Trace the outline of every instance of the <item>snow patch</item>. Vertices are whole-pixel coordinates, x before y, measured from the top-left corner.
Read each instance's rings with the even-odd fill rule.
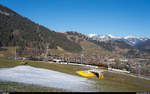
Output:
[[[7,15],[5,16],[10,16],[10,14],[6,12],[0,10],[0,14]]]
[[[0,71],[0,80],[7,81],[18,82],[30,84],[36,84],[38,85],[50,87],[64,89],[74,91],[96,91],[95,88],[95,82],[82,77],[70,75],[70,74],[63,73],[51,70],[39,68],[35,68],[30,66],[16,66],[18,67],[10,68],[1,68]]]

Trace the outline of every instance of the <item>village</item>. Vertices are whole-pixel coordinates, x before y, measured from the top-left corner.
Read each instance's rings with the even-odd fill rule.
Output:
[[[93,55],[93,59],[95,60],[93,64],[93,61],[90,57],[90,59],[87,58],[89,57],[82,54],[81,55],[76,57],[76,58],[65,57],[64,54],[58,55],[47,54],[49,53],[47,52],[46,51],[44,58],[36,57],[17,57],[12,59],[21,60],[25,60],[23,61],[27,60],[38,61],[43,61],[49,63],[66,64],[76,65],[83,66],[87,66],[92,68],[103,69],[110,71],[118,72],[122,73],[131,74],[139,77],[143,77],[149,79],[150,75],[149,76],[150,71],[148,70],[142,70],[146,68],[145,67],[150,65],[150,63],[146,61],[150,60],[148,59],[144,59],[138,58],[137,57],[136,62],[135,61],[134,63],[132,59],[124,58],[116,58],[118,59],[113,58],[109,58],[99,59],[95,58],[95,55]],[[90,63],[91,61],[92,63]]]

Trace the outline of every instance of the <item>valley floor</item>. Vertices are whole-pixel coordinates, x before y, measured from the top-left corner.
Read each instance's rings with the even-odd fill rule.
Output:
[[[96,83],[94,87],[97,91],[104,92],[135,92],[146,91],[150,91],[150,86],[149,88],[150,82],[149,80],[142,79],[135,77],[130,76],[122,74],[114,73],[106,71],[104,74],[104,79],[100,80],[95,77],[88,78],[88,79],[93,81],[96,82]],[[79,76],[76,73],[76,71],[88,69],[87,67],[83,67],[75,65],[60,64],[50,63],[34,61],[27,61],[29,66],[40,68],[46,68],[44,69],[54,70],[60,72],[69,74]],[[40,92],[46,91],[50,91],[55,92],[64,91],[66,90],[63,90],[55,88],[50,88],[34,85],[29,84],[25,84],[13,82],[6,82],[0,81],[0,91],[6,91],[4,90],[10,91],[25,91],[23,92],[30,91],[42,91]],[[1,58],[0,59],[0,68],[10,68],[21,65],[20,64],[19,61],[12,60],[8,60]],[[25,86],[27,88],[23,90],[22,89],[24,88],[21,86]],[[7,89],[6,85],[6,83],[9,87]],[[13,84],[17,85],[15,86],[15,88]],[[41,88],[39,89],[34,89],[36,88]],[[11,89],[12,88],[14,89]]]

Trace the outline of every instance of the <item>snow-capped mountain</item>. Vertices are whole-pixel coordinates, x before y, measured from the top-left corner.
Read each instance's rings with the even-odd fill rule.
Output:
[[[125,37],[121,40],[125,40],[124,41],[132,46],[133,46],[140,43],[144,42],[150,38],[145,38],[139,37],[141,38],[131,37],[127,37],[129,38]]]
[[[86,35],[90,38],[92,38],[94,40],[104,41],[111,40],[116,40],[121,38],[114,36],[113,36],[109,34],[110,35],[101,35],[91,34]]]
[[[94,40],[104,41],[113,40],[111,41],[121,40],[132,46],[136,45],[138,43],[144,42],[150,38],[146,38],[140,37],[138,38],[133,36],[119,37],[111,35],[112,34],[106,35],[101,35],[91,34],[86,35],[90,38],[92,38]]]
[[[95,34],[88,34],[87,36],[91,38],[91,37],[98,36]]]
[[[136,38],[134,36],[125,36],[124,39],[129,39]]]

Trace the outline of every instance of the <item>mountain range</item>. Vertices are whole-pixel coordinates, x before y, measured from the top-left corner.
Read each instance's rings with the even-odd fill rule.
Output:
[[[18,46],[17,50],[16,48],[18,56],[22,56],[25,57],[31,55],[29,56],[34,56],[35,54],[35,57],[39,56],[44,57],[45,52],[48,44],[48,53],[53,55],[57,55],[68,58],[74,60],[75,57],[79,62],[81,54],[85,54],[84,55],[83,61],[89,63],[96,63],[103,62],[104,59],[109,58],[120,58],[129,57],[134,58],[141,57],[142,55],[140,51],[140,50],[144,51],[148,51],[149,49],[149,44],[145,43],[150,40],[147,38],[141,38],[125,37],[123,38],[117,37],[110,35],[101,35],[91,34],[87,35],[87,36],[77,32],[68,31],[61,33],[63,32],[57,32],[49,29],[39,24],[38,24],[27,18],[2,5],[0,5],[0,48],[3,47],[11,47]],[[146,50],[144,49],[140,49],[139,47],[141,42],[145,45]],[[32,48],[32,51],[26,51],[30,48]],[[2,56],[1,53],[0,56]],[[99,41],[96,40],[101,40]]]
[[[146,42],[148,39],[149,41],[149,38],[143,37],[138,37],[140,38],[132,36],[120,37],[114,36],[110,34],[106,35],[103,35],[91,34],[86,35],[90,38],[94,39],[92,40],[106,41],[111,40],[112,41],[121,40],[132,46],[134,46],[141,43]]]

